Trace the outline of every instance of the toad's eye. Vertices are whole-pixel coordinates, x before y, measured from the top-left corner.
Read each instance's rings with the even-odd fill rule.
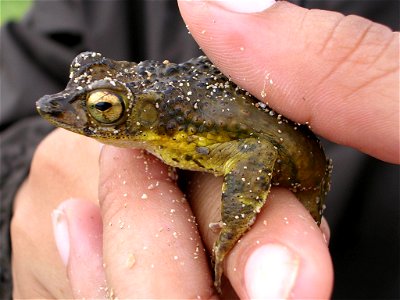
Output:
[[[86,104],[89,112],[95,120],[101,123],[109,124],[114,123],[119,120],[122,116],[124,111],[124,103],[121,97],[117,94],[110,91],[104,90],[97,90],[92,92],[88,95]]]

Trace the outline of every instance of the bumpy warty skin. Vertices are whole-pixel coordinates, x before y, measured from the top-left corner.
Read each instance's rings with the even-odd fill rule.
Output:
[[[215,269],[215,286],[220,291],[223,259],[244,233],[248,230],[267,198],[271,186],[283,186],[294,192],[316,221],[320,222],[325,198],[328,191],[332,164],[326,157],[318,140],[307,127],[290,121],[270,108],[236,85],[219,71],[204,55],[180,64],[152,61],[137,63],[110,60],[98,53],[86,52],[76,57],[71,66],[70,81],[65,90],[57,94],[44,96],[37,103],[38,112],[52,124],[115,146],[142,148],[152,153],[169,165],[184,169],[209,172],[225,178],[222,190],[221,229],[213,250],[213,258]]]

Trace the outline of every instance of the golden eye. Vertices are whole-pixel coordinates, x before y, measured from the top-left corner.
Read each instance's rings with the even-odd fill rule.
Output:
[[[110,91],[104,90],[97,90],[90,93],[87,98],[87,106],[88,110],[94,119],[99,122],[109,124],[114,123],[119,120],[122,116],[124,112],[124,102],[120,96]]]

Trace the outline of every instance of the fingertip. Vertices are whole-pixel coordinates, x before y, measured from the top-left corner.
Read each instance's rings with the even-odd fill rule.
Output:
[[[75,297],[84,298],[90,298],[105,297],[106,280],[103,268],[102,247],[102,222],[99,207],[91,201],[87,201],[80,199],[71,198],[62,202],[53,212],[52,216],[54,232],[57,248],[64,263],[67,268],[67,272],[72,291]]]
[[[190,298],[212,294],[211,279],[202,243],[197,231],[193,216],[184,196],[176,185],[176,176],[175,171],[153,156],[142,150],[126,149],[104,146],[100,158],[100,177],[99,196],[104,228],[104,261],[106,265],[108,284],[119,298]],[[185,281],[180,280],[185,277]]]
[[[142,149],[126,148],[121,148],[108,145],[102,145],[99,160],[99,165],[101,169],[100,178],[104,180],[109,175],[115,175],[118,179],[122,178],[124,174],[127,175],[134,173],[146,176],[133,176],[137,178],[143,177],[147,179],[158,178],[167,180],[171,180],[175,177],[171,168],[167,166],[154,156]]]
[[[55,243],[59,254],[64,266],[68,266],[70,251],[70,241],[68,225],[67,219],[65,213],[62,208],[56,208],[51,214],[52,223],[53,227],[53,234],[55,239]]]
[[[242,13],[258,13],[263,11],[269,8],[277,2],[274,0],[250,0],[246,1],[236,0],[214,0],[213,3],[223,8],[233,12]],[[186,4],[191,1],[183,0],[178,0],[179,5],[184,9]],[[188,6],[192,6],[190,2]]]
[[[277,243],[269,243],[255,249],[248,259],[244,270],[245,284],[246,291],[250,298],[255,299],[287,299],[291,295],[293,288],[298,276],[300,264],[300,259],[298,255],[286,247]]]
[[[148,199],[153,195],[158,193],[158,188],[163,182],[168,184],[175,181],[175,170],[165,165],[158,159],[145,151],[141,149],[121,148],[105,145],[102,149],[100,156],[99,163],[100,174],[99,179],[99,202],[103,217],[107,221],[116,214],[133,200],[140,200],[142,204],[146,204],[142,201]]]
[[[240,297],[261,298],[305,298],[326,299],[330,297],[333,281],[333,270],[328,248],[321,232],[313,219],[293,194],[285,190],[274,190],[268,198],[268,202],[259,215],[255,223],[250,230],[233,249],[226,262],[226,273],[236,291]]]
[[[238,4],[239,1],[179,1],[181,13],[192,35],[205,53],[222,72],[233,81],[260,100],[269,104],[272,108],[295,122],[311,125],[315,133],[337,143],[352,147],[383,160],[394,163],[399,163],[399,137],[397,128],[399,115],[394,113],[399,105],[397,99],[399,69],[395,66],[398,60],[398,32],[392,32],[389,28],[354,15],[346,16],[337,12],[320,10],[309,10],[284,1],[280,1],[266,9],[253,10],[243,13],[245,4]]]
[[[328,223],[325,217],[322,217],[320,228],[320,229],[322,233],[323,238],[326,244],[329,245],[330,237],[330,228]]]

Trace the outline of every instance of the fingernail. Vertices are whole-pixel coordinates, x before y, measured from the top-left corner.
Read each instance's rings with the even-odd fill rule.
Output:
[[[235,12],[242,13],[254,13],[261,12],[267,9],[277,2],[274,0],[245,0],[247,1],[241,0],[210,0],[228,10]]]
[[[247,292],[250,298],[265,299],[285,299],[289,298],[297,277],[300,262],[298,257],[287,248],[278,244],[268,244],[255,250],[248,260],[245,267],[245,281]]]
[[[51,215],[53,227],[53,232],[55,239],[56,245],[61,258],[65,266],[67,266],[69,258],[70,248],[69,234],[68,229],[68,225],[65,213],[62,209],[54,209]]]

